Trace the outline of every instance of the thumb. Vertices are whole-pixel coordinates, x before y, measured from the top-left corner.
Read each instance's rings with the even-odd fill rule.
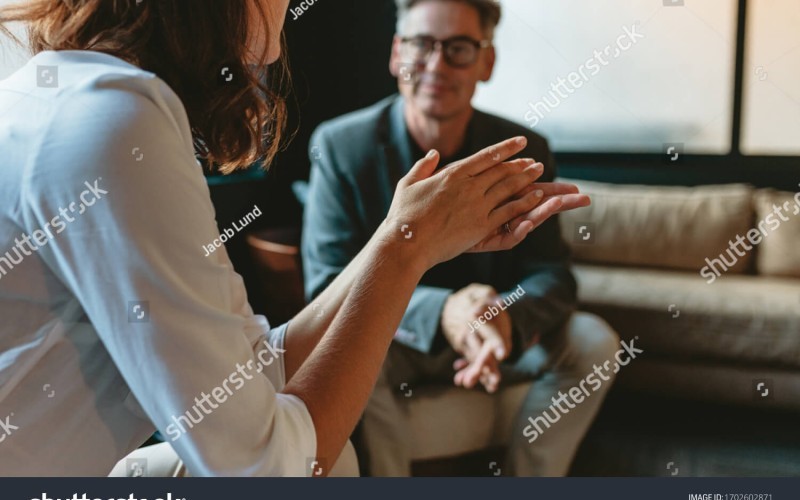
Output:
[[[407,183],[410,184],[429,178],[435,171],[439,161],[439,155],[438,151],[432,149],[425,157],[417,162],[411,169],[405,177]]]

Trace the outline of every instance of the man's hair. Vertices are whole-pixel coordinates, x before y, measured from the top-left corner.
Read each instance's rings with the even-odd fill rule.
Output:
[[[395,0],[397,7],[397,33],[401,35],[408,13],[414,6],[423,2],[438,1],[448,1],[466,4],[474,8],[479,14],[481,26],[485,36],[489,39],[493,38],[495,28],[499,24],[501,17],[501,9],[499,1],[495,0]]]
[[[267,166],[280,148],[286,120],[286,109],[283,88],[287,82],[286,61],[270,66],[266,79],[249,68],[249,28],[252,22],[268,25],[268,14],[256,0],[239,1],[217,0],[164,1],[105,0],[28,0],[0,8],[0,32],[21,44],[11,33],[8,25],[14,21],[27,24],[28,46],[33,54],[47,50],[92,50],[115,56],[155,74],[165,81],[181,100],[186,110],[194,138],[196,152],[226,173],[261,161]],[[228,84],[219,81],[222,67],[237,77]],[[257,54],[260,68],[266,67],[268,48],[261,54]],[[249,9],[254,8],[258,15],[254,20]]]

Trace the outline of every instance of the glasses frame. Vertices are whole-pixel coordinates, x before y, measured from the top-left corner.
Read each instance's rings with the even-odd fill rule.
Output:
[[[434,52],[440,48],[444,60],[449,65],[456,68],[465,68],[471,66],[476,63],[481,50],[492,47],[492,41],[487,39],[481,40],[477,40],[471,37],[464,35],[460,35],[444,39],[436,39],[435,37],[424,35],[418,35],[409,37],[400,37],[401,44],[408,44],[409,42],[423,40],[432,43],[431,47],[424,56],[413,62],[416,63],[426,63]],[[476,51],[473,60],[464,64],[455,64],[452,60],[447,48],[454,42],[468,42],[475,47]]]

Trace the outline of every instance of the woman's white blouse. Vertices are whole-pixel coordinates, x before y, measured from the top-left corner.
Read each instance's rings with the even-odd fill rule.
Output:
[[[253,315],[241,277],[235,273],[223,247],[207,256],[206,247],[220,237],[206,181],[194,156],[186,111],[176,94],[159,78],[115,57],[90,51],[41,52],[0,85],[0,475],[103,475],[158,429],[168,439],[194,475],[254,476],[307,475],[317,447],[313,423],[304,403],[296,397],[279,393],[285,384],[283,356],[285,326],[271,331],[265,317]]]

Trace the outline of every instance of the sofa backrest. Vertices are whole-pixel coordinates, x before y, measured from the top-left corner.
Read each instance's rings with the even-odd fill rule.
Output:
[[[768,276],[800,278],[800,193],[781,192],[769,189],[758,190],[754,198],[757,226],[762,226],[765,236],[759,246],[756,255],[758,273]]]
[[[698,271],[707,265],[706,260],[718,258],[729,249],[730,243],[738,234],[744,237],[754,224],[753,188],[742,184],[690,187],[626,185],[611,184],[570,179],[559,180],[575,184],[592,198],[592,206],[561,214],[560,220],[564,237],[572,247],[575,261]],[[749,270],[754,258],[753,251],[737,258],[729,273],[743,273]]]

